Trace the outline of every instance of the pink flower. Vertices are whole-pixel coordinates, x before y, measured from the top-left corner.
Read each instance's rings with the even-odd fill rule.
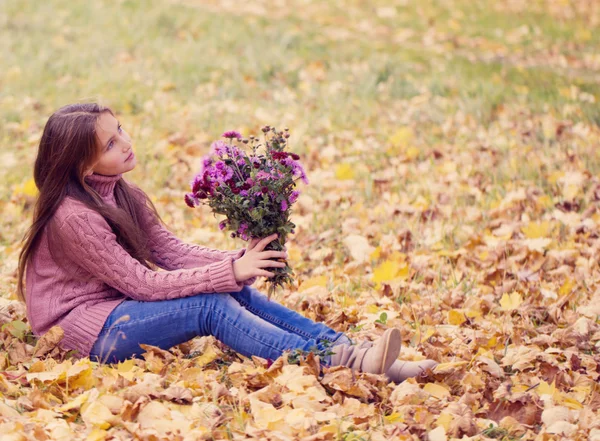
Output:
[[[222,137],[230,139],[234,139],[234,138],[238,139],[242,139],[242,135],[239,132],[235,131],[226,131],[226,132],[222,134]]]
[[[287,200],[283,199],[285,200],[281,201],[281,210],[282,212],[287,210],[288,208],[288,204]]]
[[[271,174],[261,170],[256,174],[256,178],[260,180],[269,180],[273,179],[273,176]]]

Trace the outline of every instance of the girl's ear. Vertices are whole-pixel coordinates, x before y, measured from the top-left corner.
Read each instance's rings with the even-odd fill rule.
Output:
[[[93,169],[91,168],[89,168],[85,171],[84,176],[84,177],[93,174]]]

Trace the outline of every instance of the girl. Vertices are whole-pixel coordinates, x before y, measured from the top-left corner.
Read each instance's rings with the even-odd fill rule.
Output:
[[[34,179],[40,194],[34,209],[33,222],[25,237],[19,261],[18,296],[26,302],[28,318],[34,333],[39,335],[58,324],[64,331],[62,348],[103,361],[114,362],[140,355],[140,344],[150,344],[166,349],[199,336],[211,335],[245,356],[255,355],[267,359],[276,359],[286,350],[325,350],[330,342],[329,354],[321,358],[322,365],[341,365],[376,374],[387,374],[390,380],[398,382],[431,366],[436,362],[406,363],[397,361],[401,344],[399,329],[389,329],[375,342],[356,345],[346,336],[270,300],[250,286],[257,277],[274,275],[268,269],[285,265],[272,259],[285,258],[286,252],[264,251],[265,246],[277,236],[252,240],[245,250],[221,251],[183,243],[165,228],[154,206],[143,191],[122,177],[137,165],[131,139],[108,108],[93,104],[73,104],[59,109],[47,121],[40,143],[34,169]]]

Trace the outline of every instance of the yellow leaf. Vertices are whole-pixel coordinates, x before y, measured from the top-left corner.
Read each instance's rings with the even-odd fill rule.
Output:
[[[467,319],[464,313],[464,311],[455,309],[451,309],[453,310],[448,311],[447,318],[449,324],[459,326],[465,322],[467,321]]]
[[[571,293],[573,289],[576,285],[576,281],[570,278],[567,278],[559,290],[559,294],[560,296],[564,296]]]
[[[377,313],[379,309],[377,305],[373,304],[367,305],[366,312],[370,314],[375,314]]]
[[[532,222],[527,225],[521,228],[521,230],[526,237],[532,239],[548,237],[551,233],[551,225],[549,221],[538,222],[540,223]]]
[[[326,287],[327,283],[327,276],[323,275],[315,277],[314,277],[302,282],[299,289],[300,292],[304,291],[310,288],[317,286]]]
[[[434,335],[436,331],[435,328],[426,326],[419,326],[415,331],[411,340],[411,345],[415,346],[424,342],[428,340],[432,336]]]
[[[457,368],[460,368],[468,364],[470,362],[462,360],[464,361],[451,362],[441,363],[435,366],[436,367],[432,370],[436,373],[450,373],[456,371]]]
[[[411,143],[414,137],[414,134],[411,128],[405,126],[400,128],[389,138],[389,142],[395,147],[405,146]]]
[[[85,403],[86,403],[89,397],[89,391],[79,395],[74,399],[67,403],[55,409],[58,411],[61,412],[67,412],[74,409],[78,409]]]
[[[579,410],[583,409],[584,405],[575,399],[564,395],[563,394],[562,403],[560,403],[572,409]]]
[[[512,294],[505,293],[502,297],[500,301],[501,308],[506,311],[511,311],[516,309],[522,304],[523,300],[521,295],[517,292],[510,293]]]
[[[335,174],[336,179],[341,180],[350,180],[354,179],[355,174],[354,171],[354,167],[350,164],[346,163],[342,163],[337,166],[336,165]]]
[[[411,146],[407,148],[405,152],[405,157],[410,160],[417,158],[420,152],[420,151],[417,147]]]
[[[370,258],[370,259],[375,260],[379,259],[379,258],[381,255],[381,251],[382,251],[380,246],[379,246],[375,248],[375,250],[371,253]]]
[[[382,282],[388,282],[399,278],[404,279],[408,278],[409,273],[409,269],[408,265],[404,264],[400,264],[399,262],[391,260],[386,260],[373,270],[373,281],[376,282],[378,287],[380,286]]]
[[[591,40],[593,35],[590,29],[583,28],[579,28],[575,33],[575,38],[580,41],[585,42]]]
[[[535,390],[536,391],[538,395],[548,395],[553,396],[556,391],[555,381],[550,385],[546,382],[543,380],[541,380],[539,385],[538,386]]]
[[[438,418],[436,422],[439,426],[444,427],[445,431],[449,431],[450,427],[450,425],[454,419],[456,417],[455,416],[445,412],[442,412]]]
[[[34,179],[31,179],[27,181],[23,187],[23,193],[27,196],[33,197],[36,196],[38,191],[35,183]]]
[[[404,417],[403,413],[396,412],[384,417],[384,418],[386,422],[391,424],[399,422],[404,422]]]
[[[86,424],[99,429],[107,429],[115,422],[115,418],[106,405],[98,401],[93,401],[95,402],[87,403],[82,407],[81,417]]]
[[[194,359],[195,364],[199,366],[203,366],[211,362],[215,359],[217,358],[217,354],[214,349],[212,345],[208,345],[203,353],[198,357]]]
[[[94,428],[89,434],[86,439],[86,441],[104,441],[109,433],[107,431],[96,428]]]
[[[89,390],[96,386],[96,380],[93,374],[92,368],[91,367],[76,375],[73,379],[69,379],[69,388],[75,389],[79,388],[83,388],[85,390]]]
[[[436,398],[441,400],[442,399],[446,397],[450,396],[450,394],[449,390],[442,386],[442,385],[434,383],[428,383],[424,386],[423,390]]]

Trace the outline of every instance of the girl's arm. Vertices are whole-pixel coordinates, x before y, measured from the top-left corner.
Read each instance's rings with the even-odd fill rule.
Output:
[[[208,264],[231,258],[236,260],[242,257],[245,253],[245,249],[230,251],[223,251],[185,243],[178,238],[163,225],[149,209],[143,210],[141,222],[142,222],[142,227],[148,234],[150,250],[155,263],[162,268],[168,270],[198,268]],[[145,196],[144,192],[138,187],[128,182],[128,184],[134,191],[138,199],[142,201]],[[257,278],[252,278],[245,281],[243,285],[250,285],[254,283]]]
[[[71,261],[105,283],[133,299],[145,301],[154,301],[191,296],[199,293],[222,292],[237,292],[243,288],[243,284],[235,280],[232,257],[222,259],[199,268],[159,272],[149,269],[133,258],[118,242],[114,233],[101,215],[92,211],[69,213],[59,224],[59,235],[64,238],[63,243],[67,256]]]

